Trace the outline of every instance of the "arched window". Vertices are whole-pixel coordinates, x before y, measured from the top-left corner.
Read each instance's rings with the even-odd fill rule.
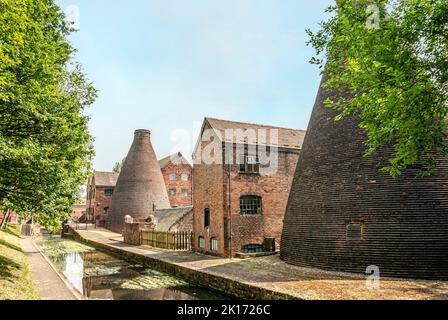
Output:
[[[204,249],[205,249],[205,238],[201,236],[200,236],[198,240],[198,242],[199,248]]]
[[[218,240],[216,238],[211,238],[210,243],[211,252],[212,251],[218,251]]]
[[[248,196],[242,196],[240,199],[240,214],[243,215],[250,215],[261,214],[262,212],[262,198],[258,196],[254,196],[250,195]]]

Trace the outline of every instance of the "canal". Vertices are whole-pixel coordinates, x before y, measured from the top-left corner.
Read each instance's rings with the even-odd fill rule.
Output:
[[[37,244],[54,265],[85,298],[93,300],[226,300],[230,298],[221,294],[189,283],[183,280],[159,271],[147,268],[139,264],[130,263],[124,260],[97,250],[92,247],[70,240],[57,237],[41,239]]]

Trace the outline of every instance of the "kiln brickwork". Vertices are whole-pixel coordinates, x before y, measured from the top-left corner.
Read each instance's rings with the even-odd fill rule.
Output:
[[[87,195],[86,212],[85,216],[78,217],[82,223],[86,220],[90,222],[94,222],[97,227],[105,227],[108,214],[111,206],[112,198],[119,174],[112,172],[105,172],[95,171],[93,176],[89,180],[87,187]]]
[[[448,279],[448,160],[441,157],[438,162],[438,172],[430,178],[416,178],[418,166],[408,170],[396,181],[387,174],[378,173],[378,169],[384,165],[391,150],[386,148],[373,157],[363,157],[365,133],[357,127],[358,121],[350,117],[335,123],[334,116],[338,113],[322,106],[329,93],[321,89],[318,94],[311,120],[297,168],[286,215],[282,240],[281,258],[294,265],[350,272],[365,273],[366,268],[373,265],[379,267],[381,276]]]
[[[195,153],[195,160],[200,156],[198,152],[205,149],[210,142],[202,140],[203,133],[207,130],[223,130],[227,128],[258,129],[264,128],[280,130],[280,139],[278,147],[278,169],[270,174],[250,173],[243,173],[237,158],[237,148],[245,148],[245,155],[249,152],[244,143],[236,143],[222,142],[221,163],[206,164],[202,161],[194,161],[193,173],[193,196],[194,210],[193,222],[195,237],[194,247],[198,251],[232,258],[246,246],[251,245],[262,247],[267,238],[273,239],[276,243],[276,248],[279,248],[284,215],[291,185],[305,132],[300,130],[285,129],[206,118]],[[261,210],[253,214],[242,214],[241,207],[241,197],[259,197]],[[225,160],[231,157],[226,155],[233,154],[231,162]],[[209,226],[206,214],[210,217]],[[221,139],[216,135],[214,141]]]
[[[170,208],[168,196],[159,163],[151,143],[150,137],[151,133],[147,130],[136,130],[134,136],[134,140],[129,152],[125,160],[117,182],[107,220],[106,227],[115,232],[121,233],[123,228],[124,220],[124,216],[129,215],[135,219],[146,219],[153,213],[155,209],[161,209]]]
[[[161,168],[169,198],[170,204],[173,207],[192,206],[192,165],[183,157],[181,153],[177,153],[160,160],[159,163]]]

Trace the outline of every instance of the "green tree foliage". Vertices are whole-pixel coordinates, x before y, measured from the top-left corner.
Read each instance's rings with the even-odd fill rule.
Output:
[[[434,155],[446,155],[448,148],[446,142],[447,126],[446,122],[448,91],[448,0],[388,0],[368,1],[338,0],[336,5],[329,7],[326,11],[332,14],[331,18],[321,23],[321,29],[315,33],[308,30],[310,37],[309,43],[316,49],[317,56],[310,61],[319,66],[330,78],[323,87],[349,94],[325,101],[327,106],[340,111],[340,115],[337,120],[347,115],[360,117],[360,126],[368,135],[366,156],[371,155],[386,145],[394,145],[394,151],[389,160],[389,165],[381,170],[388,172],[393,176],[399,176],[405,168],[421,160],[427,164],[421,174],[431,173],[435,167]]]
[[[123,158],[121,162],[116,162],[114,166],[113,167],[113,172],[118,173],[120,173],[122,169],[124,163],[126,159],[126,158],[127,157]]]
[[[83,112],[85,108],[93,103],[96,96],[96,91],[86,78],[79,65],[75,64],[72,59],[75,51],[67,39],[73,29],[58,6],[51,0],[1,0],[0,5],[0,201],[1,209],[9,208],[28,218],[32,217],[38,222],[52,230],[71,213],[71,207],[76,200],[80,187],[87,179],[90,169],[90,160],[93,155],[92,139],[88,131],[88,118]]]

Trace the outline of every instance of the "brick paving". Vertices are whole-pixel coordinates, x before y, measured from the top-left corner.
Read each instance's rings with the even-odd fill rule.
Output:
[[[367,289],[365,276],[342,273],[330,272],[315,269],[301,268],[289,265],[280,260],[278,256],[273,256],[241,260],[237,259],[228,259],[187,252],[173,252],[141,246],[141,247],[132,246],[120,242],[120,235],[103,229],[84,231],[77,231],[80,236],[86,240],[102,244],[126,252],[136,254],[193,270],[199,273],[205,273],[219,277],[231,279],[255,287],[275,291],[293,298],[320,300],[324,299],[337,300],[356,300],[365,299],[374,300],[389,299],[398,300],[428,299],[448,300],[448,282],[393,279],[382,279],[380,289]]]

